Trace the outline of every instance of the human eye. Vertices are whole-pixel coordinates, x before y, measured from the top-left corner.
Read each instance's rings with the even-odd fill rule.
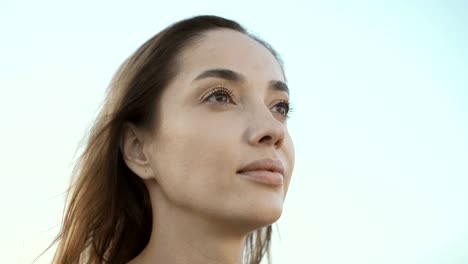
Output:
[[[233,97],[234,97],[232,91],[224,87],[216,87],[209,91],[207,95],[204,97],[204,101],[216,104],[235,104]]]
[[[271,108],[272,111],[281,115],[286,118],[288,119],[291,108],[290,109],[290,104],[289,102],[285,100],[282,100],[277,103]]]

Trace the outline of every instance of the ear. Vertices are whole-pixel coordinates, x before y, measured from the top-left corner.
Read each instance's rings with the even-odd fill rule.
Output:
[[[120,148],[122,152],[123,158],[125,162],[129,169],[144,180],[154,178],[154,174],[151,165],[150,160],[151,154],[149,151],[151,145],[147,136],[134,125],[130,123],[125,123],[123,129],[124,130],[122,136],[120,143]]]

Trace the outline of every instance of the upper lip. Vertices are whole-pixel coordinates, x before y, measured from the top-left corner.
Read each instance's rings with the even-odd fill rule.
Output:
[[[284,167],[280,161],[279,160],[267,159],[263,159],[261,160],[257,160],[248,164],[240,170],[238,172],[240,173],[248,171],[252,171],[263,170],[275,172],[279,173],[284,176]]]

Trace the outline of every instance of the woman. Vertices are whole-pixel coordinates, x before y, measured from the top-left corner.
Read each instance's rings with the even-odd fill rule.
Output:
[[[61,232],[57,238],[58,246],[53,263],[194,263],[259,263],[269,249],[272,230],[271,226],[280,216],[294,165],[294,148],[286,126],[289,109],[289,94],[280,60],[273,49],[264,42],[249,34],[237,22],[213,16],[198,16],[173,24],[143,44],[121,67],[113,79],[100,114],[88,137],[85,149],[74,170],[75,180],[72,186]]]

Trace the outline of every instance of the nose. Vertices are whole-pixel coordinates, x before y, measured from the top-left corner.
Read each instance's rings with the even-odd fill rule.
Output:
[[[285,125],[276,118],[267,106],[262,107],[258,107],[256,111],[251,116],[246,134],[249,145],[256,146],[273,146],[278,150],[283,144],[284,138],[286,133],[286,129]]]

